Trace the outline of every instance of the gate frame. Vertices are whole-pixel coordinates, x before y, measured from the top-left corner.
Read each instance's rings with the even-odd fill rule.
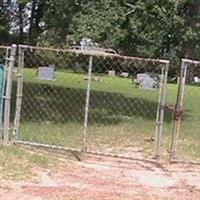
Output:
[[[11,131],[10,125],[11,125],[10,121],[10,117],[11,101],[12,86],[13,76],[13,71],[16,57],[17,45],[13,44],[11,47],[10,51],[10,55],[9,58],[6,58],[6,65],[8,61],[8,67],[6,77],[6,81],[5,96],[3,96],[4,102],[4,113],[3,130],[3,141],[4,145],[8,145],[10,142],[10,129]],[[8,54],[8,49],[7,52]]]
[[[185,59],[184,58],[181,60],[180,77],[178,84],[177,97],[174,110],[173,122],[173,126],[171,140],[170,144],[168,160],[167,163],[169,164],[173,162],[173,160],[177,160],[177,151],[178,141],[180,137],[181,131],[181,120],[184,108],[184,104],[185,90],[187,73],[188,65],[190,64],[199,65],[200,63],[200,61],[195,60]]]
[[[4,129],[3,122],[3,111],[4,113],[3,106],[4,102],[5,86],[7,73],[9,64],[9,59],[11,47],[9,46],[4,46],[0,45],[0,49],[2,49],[6,50],[4,68],[3,86],[2,97],[1,95],[2,101],[0,107],[1,114],[2,114],[0,123],[1,127],[0,134],[2,140],[4,136],[3,133],[4,135],[3,131]]]
[[[14,128],[12,133],[15,137],[13,143],[27,145],[38,146],[46,148],[60,149],[72,151],[75,151],[98,155],[103,155],[117,157],[125,157],[117,154],[104,153],[95,151],[90,151],[87,147],[87,130],[88,124],[89,104],[90,100],[91,80],[92,72],[93,56],[111,57],[112,58],[116,57],[120,58],[129,59],[135,61],[147,62],[160,64],[162,72],[157,104],[158,104],[157,109],[155,128],[155,156],[156,162],[160,162],[162,152],[163,128],[164,118],[164,114],[167,97],[167,87],[168,73],[170,62],[169,60],[144,58],[138,57],[120,56],[122,55],[108,53],[96,52],[85,50],[60,49],[41,47],[23,45],[19,45],[18,48],[19,55],[18,59],[17,86],[16,103],[16,107],[14,123]],[[78,149],[45,144],[33,142],[23,141],[19,140],[18,136],[19,136],[20,119],[23,90],[24,54],[24,50],[27,49],[44,50],[49,51],[62,52],[87,55],[89,56],[89,62],[87,83],[87,87],[85,105],[85,113],[83,126],[82,139],[82,150]],[[131,157],[126,157],[124,158],[130,159],[134,159]]]

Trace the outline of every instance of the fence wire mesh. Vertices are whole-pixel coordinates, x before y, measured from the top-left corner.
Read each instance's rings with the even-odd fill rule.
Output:
[[[87,70],[89,61],[89,55],[77,55],[73,53],[56,50],[49,50],[33,48],[22,48],[23,71],[23,92],[18,96],[22,95],[22,100],[21,109],[19,139],[50,144],[80,148],[81,146],[82,129],[84,118],[85,97],[87,82],[84,78],[87,74]],[[15,121],[15,132],[17,132],[17,118]],[[20,113],[18,111],[16,115],[17,117]]]
[[[200,62],[193,60],[182,59],[181,74],[179,85],[178,95],[177,102],[177,107],[174,119],[174,127],[173,134],[174,138],[172,140],[172,158],[185,161],[200,161],[200,131],[199,133],[200,127],[200,120],[199,122],[200,116],[199,108],[200,92]]]
[[[8,46],[0,46],[0,63],[1,65],[5,65],[6,63],[6,58],[8,58],[9,54],[10,47]]]
[[[88,136],[87,147],[89,151],[97,151],[105,153],[115,153],[130,157],[149,155],[153,155],[155,152],[155,125],[158,108],[159,93],[159,89],[163,87],[161,79],[161,75],[162,73],[164,78],[164,71],[166,64],[161,63],[163,62],[120,56],[103,56],[99,55],[93,57],[91,84],[91,91],[89,109],[88,132]],[[158,138],[159,142],[164,138]]]
[[[163,126],[164,107],[166,102],[166,94],[167,74],[169,65],[168,61],[121,56],[117,54],[111,54],[93,51],[73,50],[63,50],[24,46],[20,46],[19,51],[17,78],[16,97],[13,101],[13,106],[16,101],[15,112],[12,113],[14,125],[13,135],[19,140],[81,149],[85,151],[92,151],[110,153],[122,154],[128,157],[135,157],[136,153],[150,155],[156,151],[157,155],[161,153]]]

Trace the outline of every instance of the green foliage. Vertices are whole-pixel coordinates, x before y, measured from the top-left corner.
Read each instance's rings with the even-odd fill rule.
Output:
[[[17,22],[22,29],[11,36],[13,40],[36,45],[36,44],[48,46],[65,47],[72,45],[80,45],[80,40],[84,37],[90,37],[93,41],[101,46],[108,48],[113,48],[124,54],[139,56],[164,58],[173,60],[170,75],[176,73],[181,57],[200,59],[200,31],[199,27],[200,11],[200,2],[192,0],[135,0],[101,0],[97,1],[85,0],[80,1],[70,0],[51,0],[47,1],[41,0],[20,0],[17,5],[18,9],[15,9],[15,14],[13,17],[11,10],[13,9],[11,5],[1,3],[0,18],[0,25],[1,43],[6,42],[6,38],[10,29],[10,22]],[[30,19],[26,17],[22,21],[22,17],[28,7],[31,12]],[[24,31],[24,27],[27,26],[27,22],[30,26],[28,31]],[[16,40],[17,36],[21,39]]]
[[[68,35],[70,31],[70,26],[72,22],[74,15],[81,9],[76,5],[74,0],[67,0],[69,1],[62,0],[56,1],[58,0],[48,0],[50,1],[46,1],[42,11],[42,16],[41,20],[43,23],[43,30],[45,30],[45,34],[41,34],[39,40],[40,43],[43,43],[43,40],[48,41],[52,45],[60,44],[59,45],[59,46],[63,46],[67,43],[68,39]]]
[[[9,41],[8,40],[9,34],[9,21],[8,14],[7,12],[5,3],[1,2],[0,3],[0,43],[5,42]]]
[[[123,26],[125,19],[125,9],[124,7],[120,5],[119,1],[105,0],[99,0],[101,1],[90,2],[84,5],[83,6],[82,11],[75,16],[72,23],[73,35],[75,39],[75,41],[79,41],[84,37],[89,37],[93,39],[94,41],[104,45],[105,46],[110,46],[114,47],[119,45],[119,42],[125,38],[127,33]]]

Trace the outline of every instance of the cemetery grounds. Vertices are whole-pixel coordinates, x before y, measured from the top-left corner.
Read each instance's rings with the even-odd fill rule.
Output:
[[[145,90],[135,87],[130,78],[112,77],[106,75],[97,76],[99,81],[92,81],[92,85],[91,92],[93,96],[93,100],[92,104],[96,106],[92,111],[91,118],[92,123],[89,124],[88,142],[93,150],[107,151],[125,154],[131,150],[140,152],[148,156],[153,156],[154,152],[154,139],[157,98],[154,90]],[[84,123],[80,122],[80,116],[84,110],[84,99],[86,84],[85,78],[88,74],[80,73],[74,73],[69,70],[61,70],[56,72],[56,81],[44,81],[38,79],[36,69],[32,69],[26,68],[24,78],[24,94],[27,98],[22,101],[22,107],[25,100],[27,107],[23,106],[26,119],[21,121],[21,138],[28,141],[45,143],[76,148],[81,148],[82,127]],[[199,101],[200,97],[199,86],[187,86],[185,97],[185,107],[182,124],[181,134],[179,142],[179,148],[180,156],[186,160],[192,160],[199,161],[200,157],[200,136],[199,132],[200,126],[199,120],[200,116]],[[163,143],[165,150],[169,148],[169,144],[172,131],[172,117],[173,111],[166,110],[164,124],[164,130]],[[168,84],[167,93],[167,105],[172,106],[176,102],[177,84]],[[68,116],[73,117],[68,122],[52,123],[51,118],[55,115],[59,115],[59,111],[67,113],[66,120]],[[107,97],[105,100],[101,98],[101,94]],[[57,113],[55,112],[53,103],[55,105]],[[63,98],[58,100],[59,95]],[[143,99],[148,100],[143,103]],[[134,110],[129,113],[130,109]],[[69,107],[70,103],[70,111],[68,111]],[[92,117],[96,118],[93,121]],[[51,93],[56,95],[49,95]],[[99,123],[93,123],[94,121]]]
[[[1,161],[1,176],[0,191],[1,199],[64,199],[62,200],[75,199],[85,200],[92,199],[147,199],[197,199],[200,195],[200,172],[199,165],[189,164],[174,164],[167,169],[158,168],[154,163],[142,161],[121,159],[117,158],[92,156],[80,156],[80,161],[73,156],[66,157],[65,153],[59,154],[38,149],[33,149],[30,147],[26,149],[14,146],[8,147],[4,147],[1,143],[0,147]],[[138,156],[144,158],[143,155],[151,157],[154,152],[152,152],[154,141],[152,135],[148,135],[154,128],[152,119],[143,118],[141,124],[141,119],[134,118],[133,128],[134,132],[133,136],[131,131],[126,129],[127,124],[119,123],[117,124],[113,123],[101,126],[95,125],[92,126],[92,137],[90,141],[93,148],[97,147],[109,151],[111,147],[118,147],[110,151],[119,151],[123,153],[124,149],[129,148],[130,140],[134,147],[140,150]],[[24,121],[21,125],[22,135],[22,139],[37,142],[46,142],[57,145],[70,146],[76,148],[81,146],[79,132],[80,128],[78,123],[72,122],[65,124],[52,124],[47,120],[41,119],[43,126],[37,121],[31,120],[31,115],[29,121]],[[185,159],[199,161],[200,138],[198,124],[197,120],[200,116],[200,112],[197,99],[198,93],[189,92],[196,97],[187,96],[186,119],[183,123],[184,128],[181,133],[181,137],[179,150]],[[102,92],[124,94],[130,97],[146,95],[149,99],[156,101],[153,91],[146,91],[145,93],[140,89],[134,87],[130,79],[115,77],[109,77],[106,75],[100,77],[101,82],[95,82],[93,87],[94,92]],[[85,85],[84,74],[76,74],[64,70],[56,72],[57,80],[47,83],[53,86],[66,87],[74,89],[84,89]],[[36,69],[25,69],[25,89],[27,98],[34,112],[34,105],[31,99],[33,91],[37,92],[37,90],[26,90],[26,84],[30,84],[33,88],[38,84],[44,83],[44,81],[38,79],[36,75]],[[170,121],[171,113],[169,112],[165,121],[165,127],[164,144],[168,149],[171,130],[171,125]],[[176,98],[176,94],[177,88],[176,84],[168,84],[168,103],[173,104]],[[71,98],[75,108],[78,101],[73,101],[73,97],[65,96],[65,100]],[[189,86],[187,90],[195,91],[198,86]],[[44,92],[37,95],[40,99],[46,97]],[[51,131],[57,129],[56,135]],[[145,134],[141,136],[141,130]],[[69,133],[67,136],[63,133]],[[14,82],[14,90],[16,86]]]

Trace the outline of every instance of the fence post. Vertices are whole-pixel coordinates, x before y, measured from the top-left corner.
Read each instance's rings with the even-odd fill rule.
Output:
[[[86,97],[85,108],[84,125],[82,140],[82,151],[85,152],[87,151],[87,134],[88,122],[89,108],[90,98],[91,82],[92,70],[93,60],[93,56],[90,56],[89,59],[88,76],[87,81],[88,79],[87,84],[87,88]]]
[[[162,72],[161,76],[160,87],[158,101],[157,111],[156,122],[155,137],[155,150],[156,148],[155,159],[158,160],[159,158],[160,153],[159,142],[159,137],[160,121],[160,117],[161,105],[161,101],[163,90],[163,86],[164,72],[164,68],[162,68]]]
[[[185,91],[185,84],[187,72],[187,66],[184,60],[182,60],[181,67],[181,71],[180,78],[178,86],[177,98],[174,111],[173,122],[173,128],[171,142],[170,146],[168,162],[170,163],[172,159],[176,157],[177,149],[177,141],[179,137],[180,134],[181,118],[183,107],[183,103]]]
[[[169,66],[169,62],[167,62],[163,68],[162,71],[161,83],[159,95],[158,106],[157,112],[156,127],[156,153],[155,157],[157,161],[158,162],[159,162],[161,154],[161,148],[163,132],[163,128],[164,116],[166,100],[167,92],[167,84],[168,74]]]
[[[17,81],[17,86],[16,103],[16,107],[14,123],[13,136],[15,136],[15,139],[18,139],[19,135],[20,118],[21,112],[22,97],[23,91],[23,80],[24,62],[24,50],[19,44],[18,55],[18,64]]]
[[[3,80],[2,93],[1,100],[2,98],[0,108],[1,114],[1,118],[0,125],[1,123],[1,128],[0,135],[2,140],[3,138],[3,105],[4,101],[5,87],[6,78],[8,66],[9,63],[8,63],[10,52],[10,48],[8,47],[7,46],[5,60],[5,64],[3,72],[4,72],[3,75]]]
[[[5,145],[9,143],[10,122],[10,105],[11,99],[12,83],[13,71],[15,60],[17,46],[16,45],[12,45],[10,54],[10,58],[8,60],[9,62],[7,75],[6,86],[6,91],[4,99],[5,99],[4,104],[4,124],[3,122],[4,130],[4,143]]]

